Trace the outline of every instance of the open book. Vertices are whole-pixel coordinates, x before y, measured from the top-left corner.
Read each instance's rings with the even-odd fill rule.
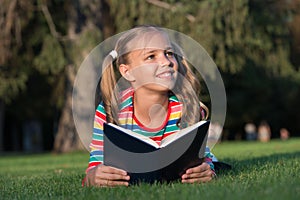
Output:
[[[207,133],[209,125],[209,121],[200,121],[200,122],[181,130],[162,140],[160,145],[151,139],[129,130],[113,124],[104,123],[104,164],[110,166],[122,169],[128,172],[130,176],[130,183],[133,184],[141,182],[146,182],[151,183],[164,181],[168,182],[180,179],[187,169],[198,165],[202,163],[204,159],[205,148],[207,141]]]

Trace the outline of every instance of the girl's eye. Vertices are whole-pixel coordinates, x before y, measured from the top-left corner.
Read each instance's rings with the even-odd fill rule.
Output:
[[[174,55],[175,54],[171,51],[169,51],[165,53],[167,57],[168,56],[169,57],[173,57]]]
[[[150,60],[154,59],[155,56],[154,55],[150,55],[145,59]]]

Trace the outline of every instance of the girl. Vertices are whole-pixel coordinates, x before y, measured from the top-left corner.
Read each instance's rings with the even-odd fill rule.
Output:
[[[208,111],[205,106],[199,103],[198,97],[200,89],[199,83],[189,67],[178,45],[171,42],[168,36],[162,29],[152,26],[141,26],[132,29],[123,34],[118,40],[113,51],[104,59],[103,66],[103,75],[101,81],[101,88],[102,102],[97,108],[94,123],[93,139],[90,145],[91,149],[89,165],[86,171],[87,174],[83,182],[89,186],[112,186],[123,185],[128,186],[128,182],[130,178],[126,171],[108,166],[103,163],[103,128],[103,124],[107,122],[114,123],[138,133],[149,137],[159,144],[162,139],[168,137],[177,131],[202,119],[206,119]],[[187,170],[181,178],[182,183],[206,182],[211,180],[215,174],[213,170],[212,157],[210,153],[206,151],[206,161],[200,165]],[[124,78],[130,85],[127,89],[119,89],[116,79],[120,77]]]

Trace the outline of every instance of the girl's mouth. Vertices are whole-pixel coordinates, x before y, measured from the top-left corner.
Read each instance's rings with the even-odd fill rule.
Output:
[[[165,78],[163,79],[167,78],[171,78],[174,72],[170,71],[167,71],[163,72],[157,75],[158,78]]]

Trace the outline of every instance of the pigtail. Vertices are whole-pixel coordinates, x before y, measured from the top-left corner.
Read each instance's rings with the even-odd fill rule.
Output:
[[[201,113],[201,120],[207,120],[209,116],[210,112],[209,114],[209,109],[208,108],[205,104],[200,101],[200,103],[199,101],[200,107],[201,111],[200,109]]]
[[[186,76],[189,81],[194,89],[196,93],[197,97],[201,96],[200,95],[201,87],[201,85],[199,81],[196,77],[196,76],[189,66],[186,60],[186,59],[183,58],[182,62],[185,67],[186,65]],[[199,102],[200,108],[200,120],[207,120],[209,115],[209,110],[207,106],[202,102],[197,99],[193,101],[195,101]],[[192,102],[195,103],[197,102]],[[192,103],[191,106],[193,105]],[[197,112],[196,110],[195,112]],[[198,107],[197,108],[198,110]]]
[[[118,114],[118,96],[117,92],[118,90],[116,82],[116,76],[114,66],[115,66],[115,62],[113,57],[109,54],[104,60],[102,67],[102,76],[100,85],[102,97],[103,104],[106,112],[106,121],[109,123],[113,123],[118,124],[117,118]]]
[[[173,47],[175,50],[175,56],[179,66],[178,72],[180,74],[177,80],[174,90],[177,97],[179,101],[183,103],[182,114],[179,125],[182,129],[193,124],[201,120],[205,120],[208,118],[209,110],[198,98],[200,94],[200,89],[201,89],[199,80],[197,79],[195,74],[194,74],[185,58],[181,49],[177,44],[173,43]]]

